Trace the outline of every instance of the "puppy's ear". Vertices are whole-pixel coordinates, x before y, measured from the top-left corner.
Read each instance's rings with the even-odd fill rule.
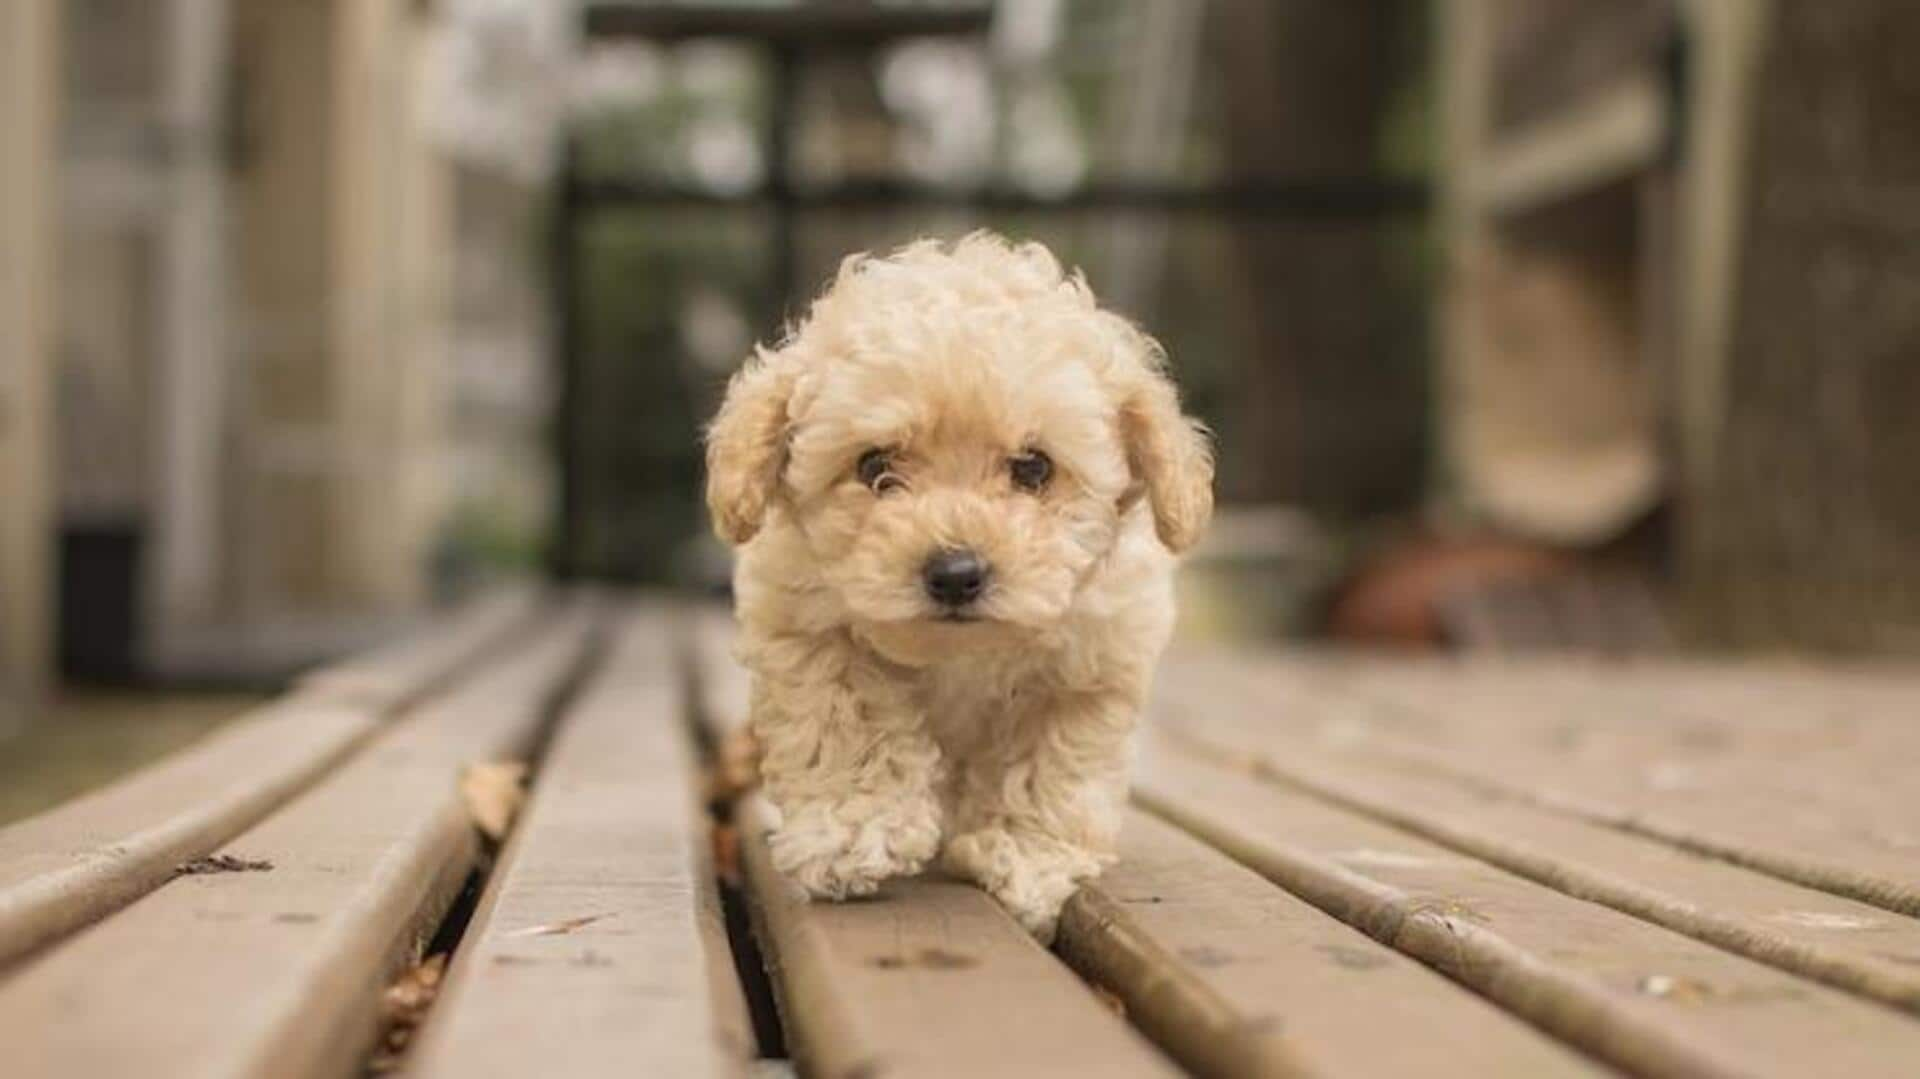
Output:
[[[707,432],[707,502],[715,530],[722,539],[737,545],[750,539],[759,531],[784,465],[790,401],[803,364],[790,351],[777,352],[761,349],[730,380],[724,400]]]
[[[1214,466],[1210,437],[1202,425],[1182,414],[1174,384],[1153,364],[1146,364],[1128,380],[1119,398],[1118,423],[1136,484],[1123,504],[1129,504],[1143,493],[1149,500],[1158,537],[1174,554],[1186,551],[1200,539],[1212,517]]]

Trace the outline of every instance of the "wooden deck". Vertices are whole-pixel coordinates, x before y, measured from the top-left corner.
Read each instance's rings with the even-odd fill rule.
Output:
[[[799,902],[767,864],[768,807],[724,781],[723,756],[745,716],[746,679],[728,658],[725,615],[621,598],[520,594],[457,615],[422,639],[304,680],[284,701],[117,785],[0,832],[0,1038],[8,1077],[341,1075],[396,1067],[420,1075],[1217,1076],[1920,1075],[1920,676],[1771,665],[1396,662],[1307,655],[1175,654],[1164,668],[1119,865],[1072,900],[1050,954],[976,889],[937,878],[893,883],[876,900],[822,906]],[[481,783],[518,761],[532,773],[512,831],[499,846],[474,825]]]

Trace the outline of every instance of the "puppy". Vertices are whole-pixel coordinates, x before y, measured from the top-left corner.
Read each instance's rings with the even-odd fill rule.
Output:
[[[1174,618],[1173,557],[1197,541],[1211,517],[1213,464],[1205,429],[1183,415],[1159,345],[1124,319],[1099,308],[1082,276],[1066,274],[1045,248],[978,232],[949,246],[919,241],[884,258],[853,256],[778,349],[762,348],[733,379],[708,435],[708,504],[719,535],[739,548],[735,580],[740,659],[753,674],[751,728],[760,744],[763,789],[781,816],[770,841],[773,864],[814,898],[868,895],[889,877],[916,874],[932,861],[986,889],[1035,936],[1050,941],[1065,900],[1111,861],[1126,798],[1132,734]]]

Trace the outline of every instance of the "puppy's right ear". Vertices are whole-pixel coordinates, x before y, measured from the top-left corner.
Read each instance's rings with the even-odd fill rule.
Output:
[[[762,348],[731,378],[723,403],[707,431],[707,502],[716,532],[723,540],[738,545],[752,538],[760,528],[784,467],[790,400],[802,366],[797,357],[788,352],[772,352]]]

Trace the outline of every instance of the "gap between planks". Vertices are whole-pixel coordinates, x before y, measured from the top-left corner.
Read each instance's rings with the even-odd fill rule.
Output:
[[[562,718],[514,835],[502,852],[405,1071],[416,1076],[622,1075],[740,1076],[752,1052],[752,1037],[719,911],[709,840],[686,723],[685,690],[664,609],[642,606],[621,617],[605,658]]]
[[[423,634],[301,683],[315,688],[272,703],[202,741],[109,786],[0,831],[0,968],[122,907],[171,879],[179,865],[205,855],[307,788],[366,744],[389,718],[529,627],[537,610],[531,593],[516,590],[478,602],[444,619]]]
[[[338,770],[224,848],[238,862],[260,862],[259,870],[184,876],[29,963],[0,988],[0,1044],[7,1045],[9,1075],[18,1079],[87,1074],[158,1074],[280,1077],[334,1074],[350,1069],[375,1033],[377,1002],[391,972],[412,959],[475,863],[480,841],[458,788],[461,769],[472,764],[524,758],[534,748],[555,701],[580,673],[597,619],[578,605],[549,619],[539,634],[442,695],[429,700]]]
[[[1820,1073],[1904,1076],[1920,1051],[1920,1025],[1892,1010],[1833,991],[1597,904],[1580,901],[1307,794],[1276,787],[1155,744],[1138,790],[1143,805],[1343,921],[1447,974],[1569,1043],[1626,1070],[1653,1076],[1802,1075]]]
[[[1417,1074],[1438,1077],[1603,1075],[1596,1064],[1418,963],[1315,908],[1184,832],[1140,810],[1132,810],[1125,824],[1118,863],[1078,892],[1063,914],[1058,948],[1069,963],[1125,1001],[1128,1017],[1186,1067],[1205,1076],[1360,1076]],[[1381,1037],[1383,1002],[1391,1002],[1392,1037]]]
[[[1871,906],[1578,818],[1552,813],[1526,801],[1480,789],[1435,772],[1411,768],[1363,743],[1325,749],[1263,731],[1234,728],[1203,695],[1195,707],[1171,710],[1188,718],[1162,732],[1163,745],[1303,792],[1493,864],[1578,899],[1596,902],[1739,954],[1909,1012],[1920,1013],[1920,922]]]
[[[1273,717],[1280,701],[1301,733],[1334,744],[1365,744],[1406,764],[1550,811],[1908,916],[1920,917],[1920,798],[1906,778],[1920,763],[1920,732],[1908,720],[1920,706],[1920,680],[1863,671],[1778,671],[1747,665],[1630,664],[1615,668],[1556,663],[1450,665],[1319,659],[1239,662],[1192,656],[1177,678],[1219,686],[1247,716]]]
[[[1127,1018],[1189,1070],[1208,1076],[1431,1074],[1587,1075],[1599,1071],[1590,1061],[1424,967],[1328,916],[1191,837],[1137,810],[1129,814],[1118,864],[1081,890],[1063,915],[1057,948],[1068,963],[1123,1002]],[[724,728],[736,727],[747,709],[746,678],[726,656],[733,630],[724,616],[699,618],[694,635],[708,710]],[[1396,1037],[1380,1038],[1377,1001],[1393,999]],[[851,1026],[853,1019],[829,1016],[828,1025]]]

